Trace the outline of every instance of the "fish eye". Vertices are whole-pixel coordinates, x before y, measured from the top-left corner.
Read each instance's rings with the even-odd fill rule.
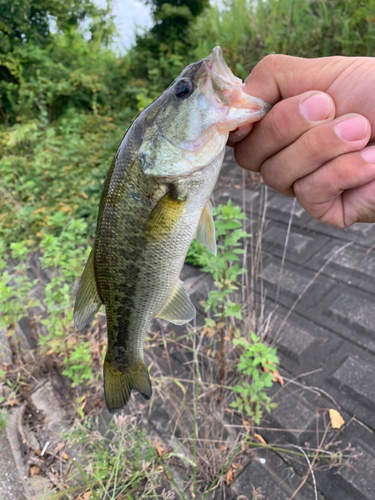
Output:
[[[192,93],[194,89],[194,86],[191,80],[185,79],[180,79],[176,84],[174,88],[174,95],[177,99],[181,99],[189,97]]]

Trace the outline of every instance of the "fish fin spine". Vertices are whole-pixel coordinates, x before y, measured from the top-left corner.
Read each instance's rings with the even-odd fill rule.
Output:
[[[130,366],[127,370],[122,371],[115,367],[106,357],[104,364],[104,392],[106,404],[109,412],[113,413],[122,409],[128,403],[132,390],[136,390],[146,399],[150,399],[152,395],[152,388],[149,373],[142,359],[139,359],[135,364]]]
[[[74,322],[78,330],[82,332],[85,327],[91,322],[102,304],[97,288],[94,267],[94,253],[92,249],[83,272],[78,292],[76,297],[74,309]]]

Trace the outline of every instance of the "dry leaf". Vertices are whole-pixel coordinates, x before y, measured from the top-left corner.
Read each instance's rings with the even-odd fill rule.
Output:
[[[344,419],[342,417],[338,411],[334,409],[329,409],[329,414],[332,428],[335,429],[340,429],[345,423]]]
[[[19,404],[19,401],[16,399],[10,399],[12,400],[8,400],[6,403],[6,405],[10,406],[11,407],[15,406],[15,405]]]
[[[242,467],[240,463],[233,462],[232,465],[228,471],[226,477],[226,484],[229,486],[233,481],[235,477],[236,471],[238,472]]]
[[[155,448],[159,457],[161,457],[165,454],[165,450],[163,448],[159,443],[157,438],[155,438]]]
[[[29,473],[30,471],[30,476],[32,477],[37,475],[41,473],[41,469],[36,465],[31,465],[30,468]]]
[[[254,432],[254,437],[260,442],[263,444],[267,444],[266,440],[259,434],[255,433]]]
[[[224,445],[222,445],[220,449],[221,454],[222,453],[226,451],[226,446]]]
[[[273,382],[279,382],[282,387],[284,385],[284,381],[278,370],[272,370],[265,366],[264,369],[265,372],[270,372],[273,376]]]
[[[228,485],[228,486],[233,482],[234,478],[234,471],[233,467],[231,467],[228,472],[226,476],[226,485]]]
[[[63,451],[61,455],[64,460],[68,460],[69,458],[69,456],[64,452]]]
[[[91,491],[89,490],[90,491],[86,491],[83,495],[83,500],[89,500],[91,496]]]
[[[65,443],[59,443],[54,449],[52,453],[54,455],[58,453],[60,451],[65,447]]]

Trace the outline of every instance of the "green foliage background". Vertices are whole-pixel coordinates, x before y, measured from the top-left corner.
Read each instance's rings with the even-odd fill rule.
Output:
[[[86,220],[89,239],[93,234],[102,183],[120,141],[134,117],[164,90],[188,63],[206,56],[215,45],[221,45],[228,63],[237,75],[244,78],[261,58],[270,53],[285,53],[306,57],[337,55],[375,56],[375,0],[318,1],[298,0],[228,0],[221,8],[210,6],[206,0],[169,1],[149,0],[153,9],[155,25],[151,30],[137,35],[135,45],[124,54],[117,53],[111,44],[115,29],[110,2],[106,9],[100,9],[90,0],[0,0],[0,236],[8,247],[11,241],[27,240],[29,244],[39,242],[44,227],[56,233],[67,217]],[[88,28],[82,29],[82,20]]]

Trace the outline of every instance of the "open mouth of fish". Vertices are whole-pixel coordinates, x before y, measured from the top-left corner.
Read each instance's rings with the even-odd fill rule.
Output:
[[[227,109],[228,116],[238,114],[239,109],[245,110],[249,120],[255,121],[263,116],[270,110],[272,106],[261,99],[246,94],[243,90],[245,86],[241,79],[234,75],[224,60],[222,49],[218,46],[213,49],[211,53],[204,61],[208,73],[211,79],[213,88],[218,98]],[[231,126],[228,123],[226,128]]]

